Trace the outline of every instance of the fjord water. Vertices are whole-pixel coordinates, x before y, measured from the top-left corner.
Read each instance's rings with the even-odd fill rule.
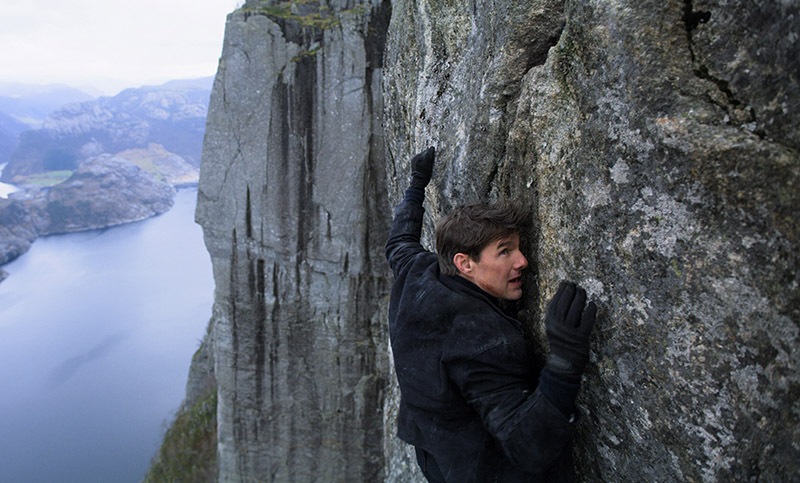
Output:
[[[165,426],[182,401],[190,360],[204,334],[210,316],[214,290],[210,261],[202,240],[202,230],[193,220],[197,189],[179,190],[172,210],[158,217],[105,230],[39,238],[28,253],[3,268],[11,275],[0,284],[0,482],[140,482],[159,445]]]

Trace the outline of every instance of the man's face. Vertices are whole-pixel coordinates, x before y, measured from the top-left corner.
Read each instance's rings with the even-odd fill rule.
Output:
[[[519,248],[519,234],[513,234],[492,242],[481,250],[478,262],[472,259],[472,270],[467,278],[491,295],[506,300],[518,300],[522,295],[522,272],[529,264]]]

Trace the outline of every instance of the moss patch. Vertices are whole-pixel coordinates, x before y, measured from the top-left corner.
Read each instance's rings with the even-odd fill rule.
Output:
[[[191,408],[182,408],[166,432],[162,445],[152,463],[143,481],[148,482],[183,481],[202,482],[212,482],[217,480],[217,462],[216,453],[217,441],[216,422],[217,394],[215,389],[205,397],[200,399]]]
[[[358,5],[350,9],[344,10],[335,15],[334,11],[325,5],[321,5],[318,0],[291,0],[272,4],[267,4],[263,1],[259,6],[252,8],[242,8],[243,11],[255,12],[289,21],[293,21],[304,27],[310,27],[325,30],[340,25],[340,16],[350,14],[362,14],[369,10],[366,5]]]
[[[28,184],[37,186],[48,187],[62,183],[71,177],[74,171],[66,170],[60,170],[58,171],[49,171],[35,174],[25,177],[20,184]]]

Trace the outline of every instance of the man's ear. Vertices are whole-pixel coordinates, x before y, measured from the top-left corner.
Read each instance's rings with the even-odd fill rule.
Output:
[[[453,261],[456,267],[462,275],[469,277],[472,271],[473,267],[473,262],[471,258],[466,254],[462,253],[457,253],[454,257]]]

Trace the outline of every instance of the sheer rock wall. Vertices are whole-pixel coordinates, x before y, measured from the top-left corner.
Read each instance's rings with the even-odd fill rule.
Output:
[[[388,370],[384,321],[377,315],[390,285],[381,253],[390,217],[386,198],[380,93],[383,40],[390,6],[379,1],[360,7],[351,2],[328,2],[329,11],[307,2],[290,11],[253,1],[228,16],[223,51],[211,98],[199,188],[197,213],[213,263],[216,286],[213,320],[215,374],[218,385],[219,472],[221,481],[377,481],[383,475],[382,400]]]

